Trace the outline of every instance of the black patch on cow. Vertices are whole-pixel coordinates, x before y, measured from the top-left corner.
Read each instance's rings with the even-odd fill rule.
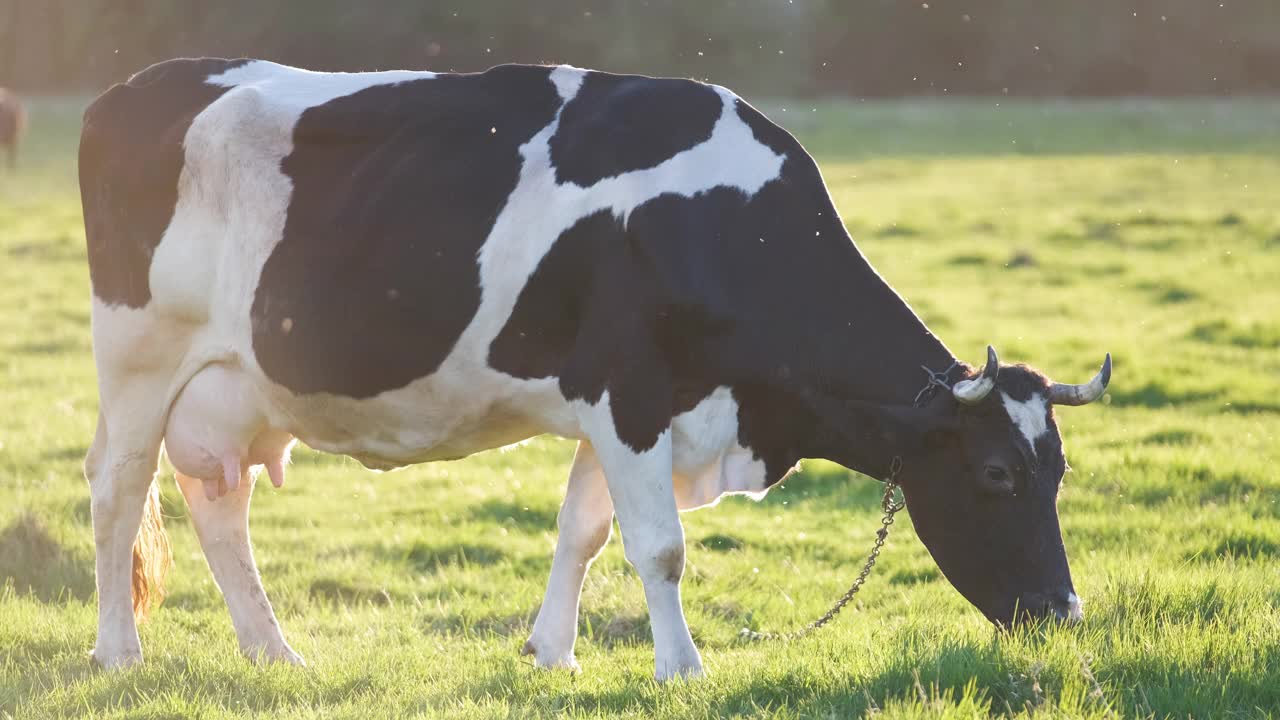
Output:
[[[151,298],[148,278],[152,256],[171,220],[176,205],[179,178],[184,162],[183,141],[194,117],[231,88],[204,84],[206,79],[244,64],[247,60],[179,59],[156,64],[102,94],[86,111],[79,152],[79,172],[91,279],[94,295],[107,305],[145,306]]]
[[[592,296],[598,292],[597,252],[607,252],[609,245],[621,243],[622,226],[607,209],[581,219],[561,235],[542,259],[522,291],[508,320],[489,348],[489,366],[516,377],[530,379],[559,376],[563,371],[567,357],[582,330],[583,316],[589,313]]]
[[[472,318],[480,302],[478,252],[518,181],[522,161],[517,149],[553,120],[560,101],[546,67],[500,66],[480,74],[452,75],[369,88],[304,111],[294,131],[295,149],[281,164],[294,186],[283,237],[264,266],[252,309],[254,352],[269,378],[297,393],[325,392],[360,398],[397,388],[436,371]]]
[[[593,72],[586,75],[578,92],[562,112],[557,132],[550,142],[551,159],[559,183],[573,183],[586,187],[604,179],[632,171],[654,167],[671,157],[709,139],[724,104],[713,87],[695,81]]]
[[[564,397],[595,403],[608,390],[618,436],[636,451],[651,447],[674,415],[691,409],[715,388],[700,359],[703,341],[717,333],[713,307],[698,288],[700,276],[715,280],[698,261],[709,248],[676,249],[682,236],[668,235],[665,227],[654,227],[651,213],[660,207],[682,207],[682,198],[668,194],[635,210],[627,227],[607,209],[586,217],[564,232],[542,260],[521,293],[510,318],[490,347],[489,364],[496,369],[521,378],[558,377]]]

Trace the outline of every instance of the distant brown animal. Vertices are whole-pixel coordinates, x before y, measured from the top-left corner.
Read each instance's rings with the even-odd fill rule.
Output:
[[[25,128],[26,120],[26,114],[24,108],[16,95],[0,87],[0,146],[7,146],[8,164],[11,169],[16,166],[18,144]]]

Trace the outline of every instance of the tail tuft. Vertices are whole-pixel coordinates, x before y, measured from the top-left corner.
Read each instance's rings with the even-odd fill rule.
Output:
[[[134,615],[139,620],[145,619],[152,607],[161,603],[164,598],[164,582],[172,562],[171,546],[163,523],[158,485],[153,481],[150,487],[139,532],[133,547],[132,578],[132,594]]]

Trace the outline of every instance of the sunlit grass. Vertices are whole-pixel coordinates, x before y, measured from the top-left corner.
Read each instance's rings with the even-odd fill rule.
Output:
[[[815,148],[839,208],[862,249],[954,351],[976,362],[989,341],[1010,361],[1025,360],[1066,381],[1083,381],[1110,350],[1117,365],[1108,403],[1059,413],[1072,466],[1059,506],[1077,588],[1086,601],[1087,623],[999,635],[950,588],[904,521],[856,606],[818,636],[795,644],[744,645],[739,628],[785,629],[817,616],[852,580],[876,525],[877,483],[817,461],[760,504],[738,499],[684,517],[690,548],[684,603],[711,676],[693,685],[656,686],[642,590],[615,541],[593,569],[584,588],[580,677],[537,672],[518,656],[549,571],[556,513],[572,446],[545,438],[519,450],[377,475],[347,460],[301,451],[284,490],[260,489],[252,522],[260,566],[284,627],[309,668],[255,667],[239,657],[228,617],[172,483],[163,486],[176,562],[169,600],[142,629],[146,665],[122,674],[103,674],[87,662],[95,625],[89,499],[78,467],[92,433],[96,402],[88,323],[88,287],[74,166],[78,101],[36,102],[32,138],[18,176],[0,175],[0,643],[0,713],[24,716],[285,717],[612,715],[679,718],[710,715],[845,716],[879,709],[886,717],[970,717],[987,715],[1260,717],[1280,712],[1280,255],[1278,102],[960,103],[770,104],[771,114]]]

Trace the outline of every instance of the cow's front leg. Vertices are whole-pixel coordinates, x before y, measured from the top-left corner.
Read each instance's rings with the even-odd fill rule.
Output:
[[[214,500],[207,499],[202,480],[177,473],[177,482],[188,503],[195,529],[215,581],[222,592],[230,613],[241,651],[254,661],[279,661],[299,665],[305,665],[302,657],[291,648],[285,640],[261,582],[251,548],[248,526],[248,514],[255,479],[247,473],[243,473],[235,489]]]
[[[543,601],[529,639],[522,650],[522,654],[533,654],[537,667],[579,670],[573,650],[577,634],[580,596],[585,575],[591,563],[607,542],[611,531],[613,508],[603,470],[591,445],[584,441],[579,444],[569,476],[566,495],[558,516],[559,535],[552,567]]]
[[[703,671],[701,659],[692,639],[682,610],[680,584],[685,562],[684,536],[673,492],[671,434],[669,429],[664,430],[652,447],[636,451],[620,440],[615,430],[607,400],[603,400],[585,413],[590,438],[604,470],[628,561],[634,566],[643,584],[649,611],[655,650],[655,676],[660,682],[679,677],[691,678],[701,676]]]

